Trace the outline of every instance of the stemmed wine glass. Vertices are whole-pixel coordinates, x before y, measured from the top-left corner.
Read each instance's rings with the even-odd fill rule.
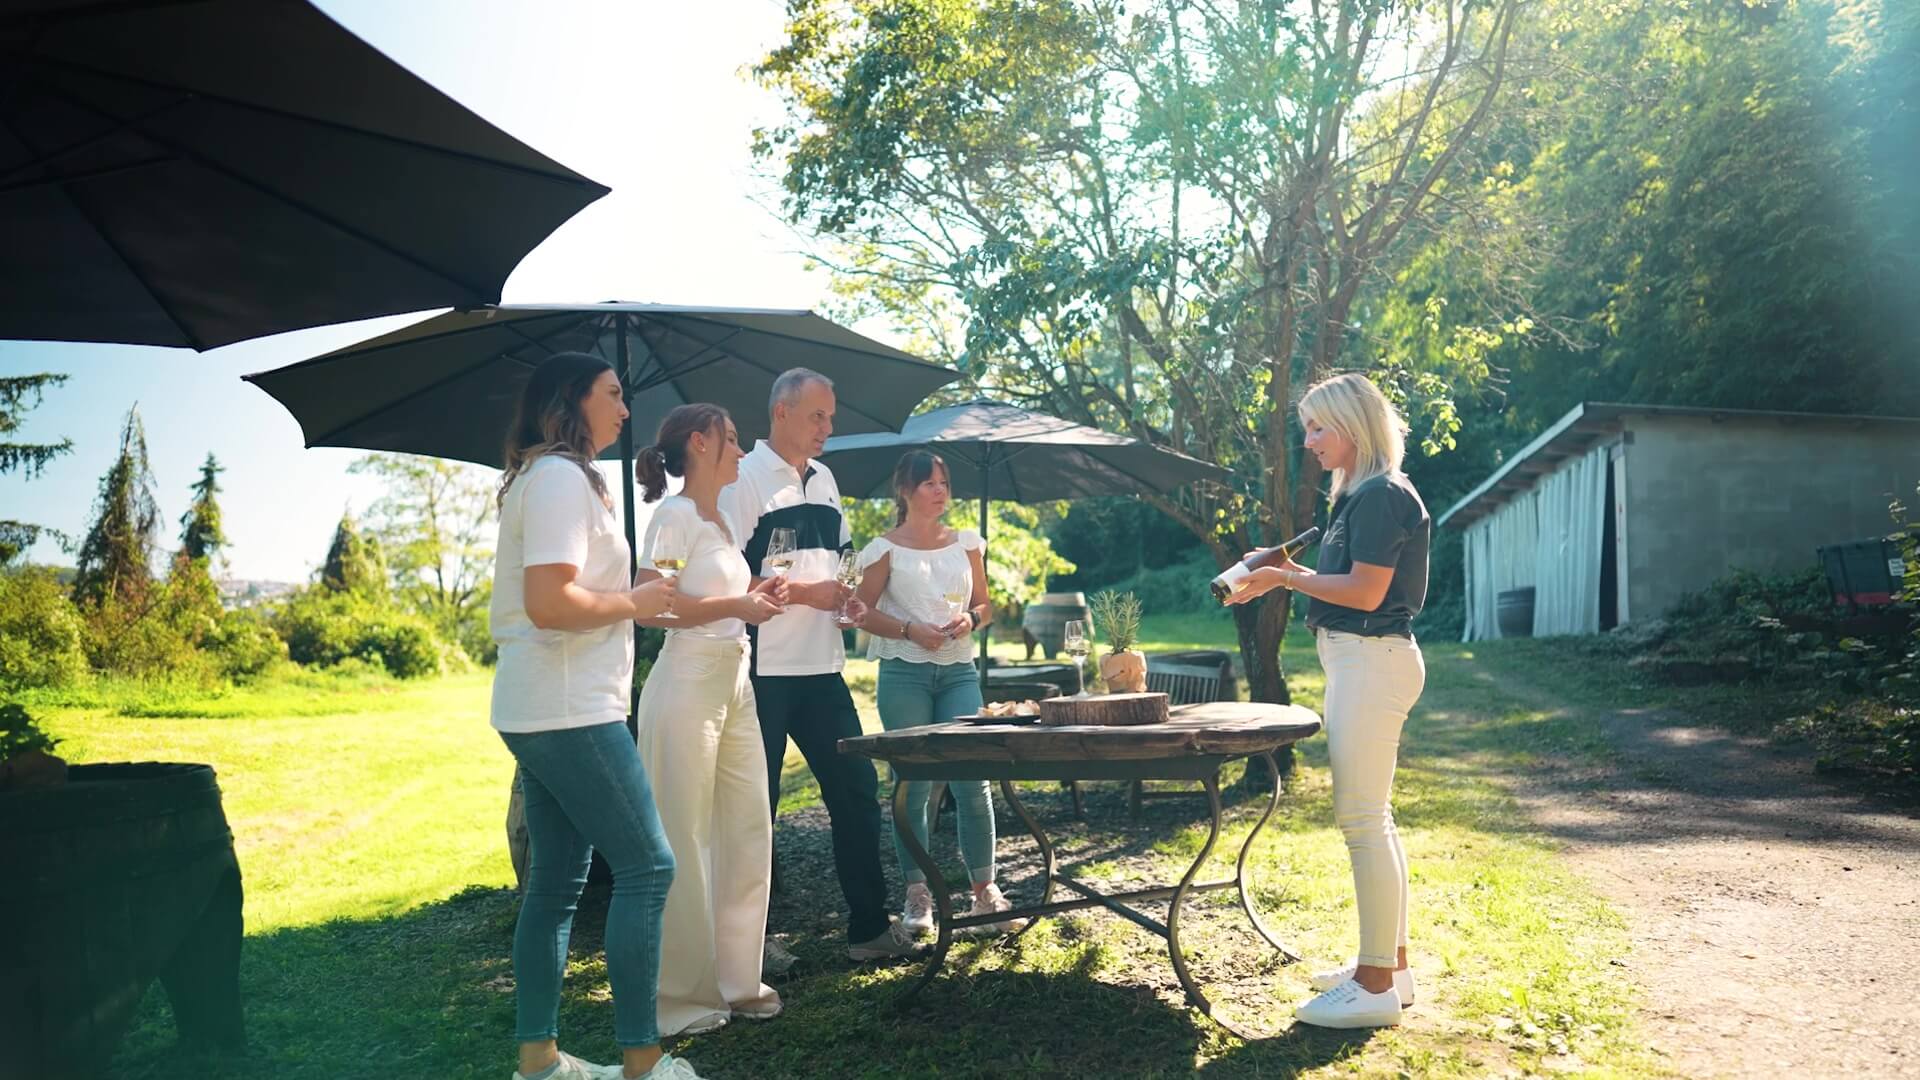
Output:
[[[835,577],[838,582],[850,590],[858,584],[858,573],[855,553],[851,551],[840,552],[837,564]],[[848,598],[841,601],[835,612],[835,623],[843,629],[852,627],[854,623],[850,610],[851,593]]]
[[[1063,641],[1063,650],[1074,659],[1078,690],[1074,697],[1086,697],[1084,678],[1084,664],[1091,647],[1087,634],[1086,620],[1067,620],[1064,626]]]
[[[789,574],[795,561],[797,538],[795,530],[787,527],[771,529],[764,564],[771,576],[783,578]]]

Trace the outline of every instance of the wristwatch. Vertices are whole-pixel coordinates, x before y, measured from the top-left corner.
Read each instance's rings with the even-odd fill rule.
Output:
[[[976,609],[970,608],[967,610],[972,630],[978,630],[981,624],[981,617]]]

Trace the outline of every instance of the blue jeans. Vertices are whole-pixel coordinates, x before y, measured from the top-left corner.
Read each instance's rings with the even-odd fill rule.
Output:
[[[876,698],[883,725],[888,731],[950,721],[957,716],[978,714],[982,704],[978,671],[973,663],[933,664],[886,658],[879,662]],[[995,823],[989,783],[982,781],[946,781],[955,799],[959,847],[974,885],[994,879]],[[923,848],[927,846],[932,781],[907,781],[908,825]],[[894,836],[896,851],[906,882],[925,882],[926,875],[915,866],[896,830]]]
[[[516,1040],[525,1043],[557,1038],[557,1016],[573,918],[597,847],[605,857],[614,879],[605,932],[606,960],[613,998],[615,1038],[623,1048],[657,1044],[656,1001],[660,962],[662,914],[675,866],[633,738],[622,722],[529,734],[501,733],[520,766],[529,849],[525,890],[512,944],[516,987]]]

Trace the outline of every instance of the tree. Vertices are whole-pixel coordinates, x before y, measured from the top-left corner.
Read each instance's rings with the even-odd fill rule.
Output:
[[[124,419],[119,452],[100,485],[93,522],[81,544],[73,587],[75,602],[84,610],[111,606],[133,618],[144,612],[153,580],[152,563],[160,514],[152,492],[152,477],[142,423],[135,405]]]
[[[353,594],[384,603],[388,596],[386,564],[377,538],[363,536],[351,514],[344,513],[338,523],[321,569],[319,585],[328,592]]]
[[[397,597],[405,606],[427,618],[447,640],[458,642],[476,657],[492,652],[484,611],[490,601],[497,478],[486,469],[438,458],[392,454],[370,454],[355,462],[350,472],[375,476],[386,484],[386,492],[368,511],[371,532],[380,539]]]
[[[19,470],[27,479],[37,478],[49,462],[72,449],[72,439],[63,439],[57,443],[29,443],[12,441],[28,413],[40,403],[45,389],[65,382],[68,376],[62,374],[42,373],[23,376],[0,377],[0,477]],[[53,532],[44,527],[11,520],[0,520],[0,567],[5,566],[38,541],[41,536]]]
[[[199,479],[192,486],[193,500],[181,520],[182,526],[180,556],[187,559],[214,560],[226,543],[221,512],[216,497],[220,490],[216,477],[224,470],[210,451],[201,468]]]
[[[1170,0],[1125,8],[1108,0],[790,0],[787,40],[754,69],[786,101],[787,122],[758,135],[756,151],[780,173],[789,218],[817,232],[852,313],[886,315],[996,394],[1226,465],[1236,473],[1233,485],[1143,497],[1206,542],[1218,565],[1302,527],[1316,514],[1321,473],[1290,433],[1292,402],[1303,384],[1343,367],[1375,370],[1409,405],[1429,446],[1444,447],[1456,422],[1449,388],[1485,378],[1491,332],[1460,335],[1431,367],[1386,351],[1356,316],[1356,302],[1443,220],[1475,214],[1484,195],[1469,170],[1505,81],[1522,0],[1314,0]],[[1244,665],[1256,700],[1288,700],[1277,657],[1290,597],[1234,609]]]

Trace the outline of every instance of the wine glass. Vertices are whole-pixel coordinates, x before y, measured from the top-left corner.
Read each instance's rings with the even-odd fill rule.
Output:
[[[858,584],[858,572],[855,552],[849,551],[842,551],[839,556],[836,568],[835,580],[850,590]],[[835,618],[836,625],[845,628],[853,627],[854,621],[849,612],[850,593],[849,598],[841,602],[836,609]]]
[[[1074,658],[1077,684],[1079,688],[1074,697],[1085,697],[1084,664],[1091,647],[1087,632],[1086,620],[1067,620],[1064,626],[1063,637],[1063,648],[1066,653]]]
[[[965,610],[965,603],[968,598],[968,592],[957,586],[951,586],[943,594],[949,620],[958,619]]]
[[[783,527],[771,530],[763,565],[771,572],[770,576],[783,577],[789,573],[795,561],[797,538],[795,529]]]
[[[651,559],[652,567],[667,578],[674,578],[684,569],[688,547],[683,537],[664,529],[655,537]]]

